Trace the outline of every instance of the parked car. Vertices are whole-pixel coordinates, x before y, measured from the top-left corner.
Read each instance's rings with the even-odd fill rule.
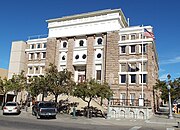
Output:
[[[3,108],[3,115],[8,114],[20,114],[20,107],[18,103],[16,102],[7,102]]]
[[[57,109],[56,106],[54,102],[42,101],[38,101],[40,102],[35,102],[34,106],[32,108],[32,115],[34,115],[38,118],[37,119],[44,117],[49,117],[56,118],[57,113]]]

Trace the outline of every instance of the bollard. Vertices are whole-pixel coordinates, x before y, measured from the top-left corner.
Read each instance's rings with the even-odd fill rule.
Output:
[[[76,109],[77,108],[73,107],[73,118],[77,117],[76,116]]]

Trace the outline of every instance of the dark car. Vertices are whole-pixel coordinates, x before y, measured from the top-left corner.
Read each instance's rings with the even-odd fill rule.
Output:
[[[40,101],[39,102],[35,102],[34,106],[32,108],[32,114],[36,116],[37,118],[38,119],[43,117],[47,117],[56,118],[57,113],[57,109],[55,104],[54,102]]]

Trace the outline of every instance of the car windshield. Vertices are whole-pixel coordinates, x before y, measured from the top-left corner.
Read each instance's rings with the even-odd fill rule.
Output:
[[[6,103],[6,106],[16,106],[16,103]]]
[[[44,108],[48,108],[55,107],[55,104],[50,102],[46,103],[41,103],[40,102],[39,107]]]

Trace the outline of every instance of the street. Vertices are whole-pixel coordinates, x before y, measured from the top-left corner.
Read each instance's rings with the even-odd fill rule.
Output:
[[[76,119],[72,119],[72,117],[59,115],[58,114],[57,119],[37,119],[29,113],[22,112],[20,115],[0,115],[0,130],[175,130],[175,127],[173,128],[164,124],[152,123],[149,122],[144,120],[117,120],[110,120],[94,118],[88,119],[83,117],[79,117]]]

